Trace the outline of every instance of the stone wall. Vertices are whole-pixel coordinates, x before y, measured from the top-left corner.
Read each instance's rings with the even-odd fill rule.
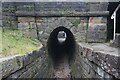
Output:
[[[50,34],[53,30],[54,29],[60,26],[63,26],[67,28],[72,32],[75,37],[76,41],[81,42],[106,42],[107,36],[107,17],[51,17],[45,18],[47,17],[42,18],[44,17],[41,17],[37,18],[37,23],[39,34],[40,41],[44,44],[46,44],[47,41]]]
[[[50,78],[54,75],[52,74],[53,69],[51,61],[48,57],[47,52],[46,54],[44,48],[42,48],[38,51],[34,51],[28,54],[18,55],[17,55],[10,57],[3,58],[3,60],[1,57],[0,64],[0,79],[13,79],[11,78],[15,79],[14,78],[18,79],[19,77],[19,79],[24,78]]]
[[[88,78],[86,79],[93,78],[91,79],[95,78],[100,79],[100,78],[104,79],[108,79],[113,80],[116,78],[120,78],[120,63],[119,65],[120,57],[119,52],[117,49],[117,48],[108,47],[106,44],[95,43],[90,44],[86,43],[77,43],[76,53],[74,57],[74,58],[70,64],[72,78]],[[50,58],[49,58],[47,53],[44,52],[47,51],[43,48],[42,48],[38,51],[34,51],[28,54],[18,55],[13,56],[11,57],[1,58],[0,63],[0,79],[10,79],[15,78],[19,80],[19,79],[24,78],[53,78],[53,66]]]
[[[57,27],[62,26],[66,27],[72,31],[77,41],[82,42],[105,42],[107,38],[107,15],[105,14],[101,14],[102,11],[107,11],[108,2],[97,2],[93,3],[87,2],[89,3],[83,2],[50,2],[52,3],[46,2],[37,2],[39,3],[30,2],[24,3],[26,2],[4,2],[2,8],[3,6],[3,25],[7,27],[10,26],[20,28],[22,27],[23,28],[31,26],[31,25],[35,27],[37,26],[37,31],[36,33],[36,28],[32,30],[36,38],[39,33],[39,38],[43,44],[45,44],[51,31]],[[25,20],[19,21],[19,18],[23,17],[23,16],[27,18],[31,18],[31,17],[35,19],[34,21],[23,21]],[[28,12],[28,15],[25,14],[27,13],[19,13],[22,15],[16,16],[15,17],[17,10],[18,12],[21,11]],[[41,18],[40,16],[41,12],[43,15],[42,16]],[[51,17],[51,14],[50,13],[54,13]],[[84,12],[84,14],[82,13],[78,13],[80,12]],[[57,15],[60,17],[55,17]],[[42,13],[42,12],[44,12],[46,13]],[[33,15],[30,14],[34,13],[33,14]],[[38,15],[37,16],[37,17],[34,16]],[[34,25],[31,24],[35,23],[34,24]],[[97,16],[95,15],[98,14]],[[92,16],[91,14],[92,12]],[[62,17],[61,15],[62,13]],[[55,13],[56,12],[58,13]],[[80,17],[81,16],[83,17]]]
[[[4,2],[2,3],[3,19],[3,25],[6,26],[13,26],[17,25],[16,22],[17,18],[16,20],[15,12],[18,11],[28,11],[32,12],[36,11],[43,12],[49,12],[47,11],[54,12],[67,12],[65,11],[70,12],[82,12],[97,11],[107,11],[107,9],[108,3],[106,2],[96,2],[92,3],[88,2],[89,3],[83,2]]]
[[[88,27],[87,34],[87,41],[90,42],[106,42],[107,38],[107,27],[108,29],[107,24],[107,17],[89,17]]]
[[[2,2],[0,0],[0,28],[2,25]]]
[[[72,71],[71,74],[72,72],[72,77],[75,78],[98,78],[107,79],[114,80],[114,78],[120,78],[120,65],[119,60],[120,62],[120,57],[119,50],[116,48],[108,47],[107,45],[103,44],[95,44],[97,43],[92,44],[82,43],[78,43],[77,48],[78,46],[77,51],[77,53],[74,60],[72,65],[71,67]]]
[[[18,29],[23,30],[26,34],[27,36],[25,37],[30,37],[34,39],[36,39],[34,38],[38,39],[37,30],[37,25],[36,27],[37,24],[35,22],[35,18],[33,17],[18,17],[18,25],[17,23]]]
[[[113,47],[120,48],[120,34],[118,33],[116,33],[115,36],[115,40],[111,40],[110,45]]]
[[[67,28],[72,31],[72,32],[74,35],[76,39],[77,40],[81,41],[85,41],[86,37],[87,23],[87,18],[85,17],[52,17],[48,18],[40,18],[41,20],[41,24],[37,27],[39,27],[39,30],[41,30],[40,35],[40,40],[41,40],[43,44],[47,44],[46,43],[48,39],[50,34],[53,30],[54,29],[60,26],[63,26]]]
[[[16,7],[14,1],[13,3],[7,2],[3,3],[2,4],[2,22],[4,27],[10,27],[17,28],[17,24],[16,20],[17,20],[15,15]]]

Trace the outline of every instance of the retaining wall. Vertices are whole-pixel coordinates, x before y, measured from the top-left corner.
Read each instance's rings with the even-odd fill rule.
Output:
[[[28,54],[21,55],[11,56],[13,57],[8,57],[1,59],[0,60],[0,79],[10,79],[14,78],[13,79],[15,78],[19,80],[19,79],[24,78],[49,78],[53,76],[52,72],[53,70],[52,64],[49,58],[48,57],[47,53],[45,53],[45,51],[43,48],[38,51],[34,51]]]
[[[77,54],[74,57],[74,61],[73,59],[70,65],[71,70],[71,74],[73,79],[78,78],[84,78],[91,79],[89,78],[106,79],[111,79],[111,80],[116,78],[120,78],[120,66],[119,62],[120,60],[120,56],[118,48],[109,47],[105,44],[101,44],[97,43],[93,44],[82,43],[78,43],[77,45],[77,49],[76,50]],[[47,53],[45,53],[45,49],[43,47],[42,49],[38,51],[34,51],[31,53],[22,55],[18,55],[11,57],[1,58],[0,65],[0,78],[3,79],[9,79],[14,78],[18,79],[25,78],[53,78],[53,66],[50,58],[49,58]]]
[[[0,0],[0,28],[2,25],[2,2]]]
[[[104,80],[104,79],[108,79],[113,80],[115,78],[120,78],[120,65],[119,60],[120,62],[120,56],[118,48],[109,47],[105,44],[90,44],[84,43],[80,43],[76,46],[78,47],[77,49],[77,53],[73,62],[72,67],[71,65],[72,71],[72,77],[75,78],[97,78],[101,79],[100,78]]]

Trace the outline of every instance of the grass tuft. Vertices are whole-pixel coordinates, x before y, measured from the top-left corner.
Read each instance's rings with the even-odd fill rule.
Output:
[[[7,29],[3,29],[5,30],[0,33],[2,33],[2,37],[1,35],[0,38],[1,40],[2,38],[2,42],[0,39],[0,43],[1,41],[0,46],[1,44],[0,48],[1,50],[2,48],[2,52],[0,52],[0,57],[13,56],[11,55],[21,54],[25,54],[30,52],[34,50],[39,50],[42,46],[40,42],[36,39],[32,39],[28,37],[25,36],[25,32],[21,30],[15,30]]]

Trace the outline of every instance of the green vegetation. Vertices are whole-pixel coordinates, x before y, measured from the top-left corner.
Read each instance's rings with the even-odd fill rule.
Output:
[[[5,28],[3,32],[1,29],[2,36],[0,36],[0,39],[2,38],[2,41],[0,40],[0,49],[2,49],[2,53],[1,51],[0,53],[0,57],[11,56],[17,54],[23,54],[28,53],[34,50],[39,50],[42,46],[40,42],[36,39],[31,39],[33,38],[27,37],[25,36],[25,32],[21,30],[6,29]],[[2,48],[1,47],[2,45]]]

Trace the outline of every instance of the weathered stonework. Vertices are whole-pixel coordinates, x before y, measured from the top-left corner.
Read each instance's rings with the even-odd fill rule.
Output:
[[[42,30],[42,33],[40,33],[40,37],[39,37],[41,41],[44,45],[46,45],[46,41],[47,41],[50,34],[54,29],[60,26],[63,26],[71,30],[71,31],[75,37],[76,41],[79,42],[104,42],[106,41],[107,27],[107,18],[105,17],[90,17],[89,19],[86,17],[51,17],[49,18],[38,18],[37,20],[39,21],[39,19],[41,20],[41,22],[39,26],[38,25],[39,30]]]
[[[3,3],[3,22],[4,26],[17,26],[19,28],[30,28],[31,24],[33,26],[37,26],[38,28],[39,37],[40,39],[43,43],[44,45],[47,41],[47,39],[52,30],[56,28],[57,27],[62,26],[66,27],[71,30],[71,32],[75,35],[76,41],[81,42],[104,42],[106,41],[107,27],[107,20],[106,16],[108,16],[109,12],[107,12],[107,8],[108,4],[107,2],[97,2],[92,3],[88,2],[89,3],[83,2],[55,2],[47,3],[49,2],[37,3],[31,2],[23,3],[25,2],[17,3],[18,2],[9,3],[5,2],[7,3]],[[26,19],[25,19],[21,21],[16,25],[16,21],[18,18],[18,23],[21,17],[27,18],[27,22]],[[33,18],[32,22],[29,18]],[[36,35],[36,34],[37,33],[33,34]]]
[[[16,3],[18,5],[13,6],[12,2],[10,6],[10,8],[4,6],[4,11],[3,9],[4,15],[2,16],[3,18],[3,23],[7,26],[11,26],[15,25],[16,27],[15,23],[16,17],[20,18],[23,17],[30,18],[31,16],[33,20],[29,19],[24,19],[24,21],[21,19],[18,24],[19,27],[23,29],[31,28],[33,30],[31,31],[27,31],[25,32],[30,32],[30,36],[31,34],[35,34],[31,36],[36,36],[36,26],[38,29],[39,39],[45,47],[46,45],[51,32],[56,28],[60,26],[63,26],[67,28],[72,32],[75,37],[77,43],[76,46],[77,46],[76,51],[76,56],[75,54],[74,59],[70,64],[70,65],[72,72],[71,71],[72,78],[88,78],[86,79],[93,78],[103,78],[101,79],[110,78],[108,79],[120,78],[120,65],[119,63],[120,59],[119,50],[116,48],[112,48],[107,46],[103,44],[98,44],[78,43],[81,42],[104,42],[106,41],[107,27],[107,18],[108,12],[104,12],[108,10],[107,9],[108,4],[106,3],[49,3],[51,4],[45,3],[36,3],[34,8],[34,3],[27,3],[29,4],[23,3],[25,4],[19,3],[20,4]],[[17,55],[13,57],[1,59],[0,64],[0,74],[0,78],[10,79],[11,78],[17,78],[18,80],[22,78],[53,78],[53,67],[52,63],[44,49],[43,49],[39,51],[34,51],[28,54],[22,55]],[[17,13],[13,7],[17,6],[17,8],[18,12],[22,10],[26,13]],[[22,5],[25,5],[23,10],[23,7],[19,7]],[[118,40],[115,41],[118,42],[119,36],[116,36]],[[14,16],[13,16],[15,12],[17,16]],[[33,12],[35,8],[36,12]],[[6,5],[8,4],[7,2]]]
[[[2,2],[0,0],[0,26],[2,26]]]
[[[15,16],[16,7],[15,6],[13,1],[13,3],[7,2],[6,3],[2,3],[2,22],[4,27],[9,27],[16,28],[16,24],[17,24],[16,20],[17,20]]]
[[[115,36],[115,40],[112,40],[114,41],[110,43],[111,46],[120,48],[120,34],[118,33],[116,33]]]
[[[79,44],[78,42],[78,46],[77,46],[79,50],[77,50],[77,55],[76,53],[74,64],[73,62],[72,68],[71,66],[73,73],[72,71],[72,76],[75,78],[110,78],[108,79],[120,78],[119,68],[120,66],[119,62],[120,56],[118,53],[118,52],[117,48],[108,47],[107,45],[103,44],[93,44],[81,43]]]
[[[77,40],[81,41],[85,41],[86,37],[85,35],[86,35],[85,31],[86,33],[87,22],[86,24],[87,20],[87,19],[83,17],[84,18],[81,18],[73,17],[74,18],[70,17],[66,18],[68,17],[53,17],[51,18],[46,18],[47,22],[47,24],[43,22],[46,22],[43,20],[42,22],[44,23],[41,23],[40,27],[39,25],[39,30],[42,28],[43,33],[41,35],[40,33],[40,38],[41,42],[42,42],[44,43],[42,44],[46,44],[47,39],[48,39],[51,32],[56,28],[60,26],[63,26],[71,30],[73,33],[76,39]],[[76,24],[76,25],[73,24],[77,23]],[[44,27],[44,31],[43,29]],[[44,42],[42,41],[44,41],[46,42]],[[50,25],[47,25],[48,24]]]
[[[90,42],[105,42],[107,39],[107,17],[90,17],[89,20],[88,30],[87,37],[87,41]]]
[[[106,11],[108,7],[108,3],[104,2],[91,2],[87,5],[90,12],[91,11]]]
[[[33,51],[32,53],[21,55],[12,56],[12,57],[1,58],[0,64],[2,68],[1,68],[0,72],[1,76],[0,74],[0,79],[9,79],[13,78],[17,79],[26,78],[44,78],[44,77],[48,78],[46,77],[50,78],[54,75],[52,73],[53,69],[51,68],[53,68],[51,64],[53,64],[50,61],[49,56],[48,58],[47,52],[46,54],[43,48],[38,51]]]

